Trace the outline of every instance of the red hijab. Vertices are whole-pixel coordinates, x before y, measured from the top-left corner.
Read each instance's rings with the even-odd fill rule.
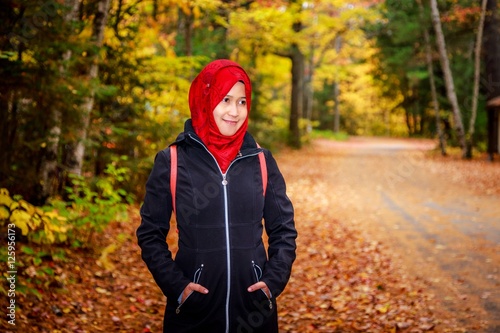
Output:
[[[225,136],[221,134],[217,126],[213,115],[213,111],[235,84],[239,81],[244,82],[247,105],[247,109],[249,114],[251,103],[251,83],[248,76],[241,66],[234,62],[229,60],[221,59],[209,63],[198,75],[194,80],[191,85],[189,93],[189,104],[193,127],[196,133],[216,159],[222,171],[225,172],[234,158],[236,157],[241,147],[248,125],[248,115],[243,124],[233,136]]]

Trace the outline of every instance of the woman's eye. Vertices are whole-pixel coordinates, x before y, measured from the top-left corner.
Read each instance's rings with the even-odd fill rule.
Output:
[[[223,102],[228,103],[230,101],[229,97],[224,97],[223,100]]]
[[[246,105],[246,100],[240,100],[239,104],[240,103],[242,105]]]

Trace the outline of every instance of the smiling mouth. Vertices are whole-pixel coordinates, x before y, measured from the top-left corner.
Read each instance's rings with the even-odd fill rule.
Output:
[[[236,125],[238,122],[239,121],[231,120],[222,120],[226,123],[232,125]]]

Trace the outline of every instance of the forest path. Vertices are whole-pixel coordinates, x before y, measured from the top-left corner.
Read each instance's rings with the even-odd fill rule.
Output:
[[[500,332],[500,295],[499,290],[500,248],[500,196],[498,192],[500,177],[500,165],[479,161],[463,161],[455,159],[429,158],[428,151],[435,147],[435,142],[427,140],[417,140],[370,138],[352,138],[344,142],[317,140],[310,146],[299,152],[279,155],[279,163],[290,187],[292,200],[299,207],[303,207],[294,185],[307,179],[321,179],[322,183],[317,189],[323,191],[333,216],[344,225],[350,225],[367,232],[373,239],[383,242],[398,261],[402,270],[425,281],[435,296],[439,308],[450,314],[469,332]],[[292,163],[300,155],[301,165]]]

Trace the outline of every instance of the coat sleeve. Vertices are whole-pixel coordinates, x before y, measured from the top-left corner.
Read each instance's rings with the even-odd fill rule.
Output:
[[[279,296],[283,291],[290,277],[291,273],[292,265],[296,257],[296,241],[297,233],[294,221],[294,211],[292,203],[286,194],[286,184],[274,158],[270,152],[266,150],[266,157],[268,173],[268,182],[265,200],[264,214],[265,226],[269,244],[268,252],[269,260],[266,265],[261,280],[265,282],[274,297]]]
[[[138,243],[142,251],[141,255],[155,281],[167,298],[177,299],[184,289],[190,282],[184,275],[173,259],[167,243],[166,238],[170,228],[170,219],[172,211],[172,200],[170,190],[170,151],[167,149],[160,152],[156,155],[154,165],[146,184],[146,193],[145,198],[140,210],[141,219],[141,223],[136,232]]]

